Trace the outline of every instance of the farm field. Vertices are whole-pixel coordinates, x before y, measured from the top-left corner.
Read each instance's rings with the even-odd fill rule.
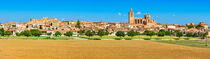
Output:
[[[190,47],[178,45],[167,44],[154,42],[150,41],[140,40],[0,40],[0,59],[209,59],[210,57],[210,49],[202,48]]]

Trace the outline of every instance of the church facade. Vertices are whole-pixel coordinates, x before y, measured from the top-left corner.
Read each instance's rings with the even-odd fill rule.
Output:
[[[134,17],[134,13],[132,9],[132,7],[129,13],[129,24],[136,24],[149,25],[156,25],[157,24],[156,21],[152,20],[150,15],[148,14],[144,15],[144,18],[136,18]]]

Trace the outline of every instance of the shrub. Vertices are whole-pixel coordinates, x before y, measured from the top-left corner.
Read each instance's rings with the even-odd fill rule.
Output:
[[[9,36],[13,34],[12,31],[5,31],[4,35],[5,35]]]
[[[62,35],[61,32],[57,31],[55,32],[55,36],[61,36]]]
[[[41,34],[42,36],[42,32],[36,29],[31,29],[30,31],[33,36],[38,36],[39,38]]]
[[[126,36],[125,35],[124,31],[118,31],[115,35],[121,38],[122,37]]]
[[[94,35],[93,31],[92,33],[91,30],[89,30],[84,34],[89,37],[89,38]]]
[[[67,32],[63,35],[68,36],[69,36],[69,37],[73,35],[73,32],[69,31],[70,32]]]

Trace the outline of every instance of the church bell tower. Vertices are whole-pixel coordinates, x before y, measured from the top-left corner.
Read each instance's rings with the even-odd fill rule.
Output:
[[[135,21],[134,16],[134,12],[132,11],[132,7],[129,13],[129,24],[134,24],[134,19]]]

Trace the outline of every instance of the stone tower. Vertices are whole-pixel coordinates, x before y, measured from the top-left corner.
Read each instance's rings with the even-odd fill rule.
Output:
[[[129,13],[129,24],[134,24],[134,19],[135,21],[134,16],[134,12],[132,11],[132,7]]]

